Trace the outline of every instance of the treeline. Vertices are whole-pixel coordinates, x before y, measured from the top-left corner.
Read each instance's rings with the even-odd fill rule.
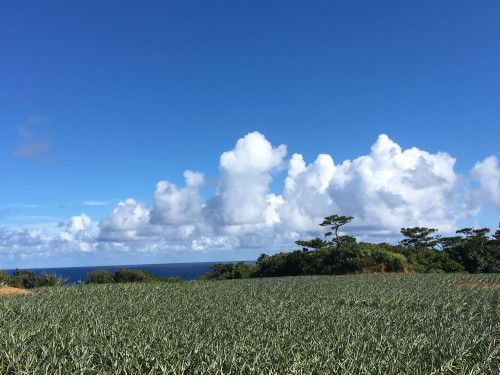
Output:
[[[106,270],[94,270],[87,273],[87,279],[86,284],[122,283],[141,282],[166,282],[171,283],[183,281],[180,277],[160,277],[141,270],[120,268],[113,273]],[[52,274],[43,272],[38,276],[32,271],[16,269],[11,275],[0,269],[0,286],[5,285],[18,288],[28,289],[47,286],[62,286],[67,280],[56,274]]]
[[[63,285],[66,280],[55,274],[43,272],[38,277],[34,272],[25,270],[15,269],[11,275],[0,269],[0,285],[7,285],[12,287],[28,289],[37,287],[50,286],[58,286]]]
[[[113,273],[106,270],[94,270],[88,273],[87,274],[87,284],[123,283],[152,282],[164,282],[173,283],[182,281],[181,277],[160,277],[141,270],[119,268]]]
[[[316,238],[306,241],[300,240],[295,242],[302,248],[289,252],[281,252],[270,256],[265,254],[260,255],[255,265],[243,262],[235,263],[219,263],[211,267],[212,271],[199,278],[203,280],[212,280],[305,275],[333,275],[355,273],[416,272],[420,273],[455,272],[482,273],[500,273],[500,228],[490,237],[490,228],[466,228],[456,231],[457,236],[447,237],[436,235],[437,229],[421,227],[402,228],[401,233],[405,238],[395,245],[386,243],[375,244],[364,242],[357,242],[353,236],[341,235],[340,228],[350,222],[354,217],[333,215],[325,218],[320,225],[328,228],[324,239]]]

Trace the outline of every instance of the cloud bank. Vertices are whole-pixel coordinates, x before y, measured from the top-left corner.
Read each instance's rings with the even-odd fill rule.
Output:
[[[220,177],[215,194],[204,200],[199,192],[205,185],[204,173],[188,170],[184,172],[184,187],[168,181],[159,181],[154,192],[151,206],[129,198],[119,203],[109,215],[96,222],[83,213],[72,218],[55,233],[23,228],[0,228],[0,253],[8,257],[22,257],[45,256],[64,251],[87,252],[138,252],[157,254],[176,252],[200,252],[247,249],[254,249],[268,252],[273,249],[291,249],[295,240],[320,234],[322,230],[318,225],[324,217],[335,213],[354,216],[355,219],[346,231],[362,239],[374,239],[387,240],[398,237],[400,227],[421,226],[436,228],[444,232],[455,231],[458,221],[478,213],[482,207],[500,208],[500,168],[496,156],[491,156],[477,163],[470,171],[470,179],[477,182],[479,188],[468,188],[463,178],[454,171],[455,159],[443,151],[433,154],[414,147],[404,150],[386,135],[380,135],[368,153],[355,159],[336,162],[331,155],[321,154],[309,164],[301,154],[295,153],[288,158],[286,145],[273,146],[260,132],[252,132],[238,140],[234,148],[221,154],[219,165]],[[271,191],[271,184],[274,178],[284,178],[282,192]]]

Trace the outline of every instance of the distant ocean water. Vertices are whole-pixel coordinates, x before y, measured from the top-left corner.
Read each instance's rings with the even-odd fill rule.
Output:
[[[218,263],[236,263],[234,262],[199,262],[195,263],[178,263],[156,264],[124,265],[101,266],[79,267],[40,268],[26,269],[22,269],[34,272],[37,276],[44,272],[52,274],[56,274],[66,280],[66,284],[73,284],[86,281],[88,272],[95,270],[106,270],[113,273],[119,268],[128,269],[134,269],[141,270],[160,277],[179,277],[184,280],[193,280],[206,273],[211,271],[210,267]],[[255,261],[245,261],[246,263],[255,264]],[[13,270],[6,270],[7,273],[11,274]]]

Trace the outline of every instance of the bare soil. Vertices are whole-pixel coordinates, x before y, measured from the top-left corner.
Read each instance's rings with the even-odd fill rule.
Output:
[[[0,297],[4,296],[13,295],[31,295],[32,293],[24,289],[15,288],[13,287],[4,286],[0,287]]]

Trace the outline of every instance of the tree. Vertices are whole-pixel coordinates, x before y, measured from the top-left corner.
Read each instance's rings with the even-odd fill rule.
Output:
[[[308,241],[301,240],[295,241],[296,244],[304,247],[304,251],[308,251],[307,247],[308,248],[311,248],[316,250],[322,248],[326,247],[329,243],[317,237],[313,239]]]
[[[490,232],[490,228],[482,228],[476,229],[472,227],[473,228],[466,228],[455,231],[459,234],[464,234],[466,238],[466,240],[473,241],[475,245],[479,246],[480,248],[484,248],[489,239],[487,234]]]
[[[437,229],[421,227],[413,227],[411,228],[401,228],[401,234],[407,238],[400,241],[401,244],[405,246],[413,246],[415,253],[417,261],[419,261],[419,257],[421,249],[429,247],[433,247],[437,242],[435,238],[430,235],[438,230]]]
[[[145,272],[139,270],[129,269],[125,269],[119,268],[114,272],[113,277],[113,281],[116,283],[140,282],[142,282],[146,281],[147,276]]]
[[[459,245],[463,239],[463,237],[459,236],[443,237],[439,235],[437,236],[436,237],[437,243],[440,247],[442,251],[445,251]]]
[[[210,267],[212,271],[207,273],[203,275],[198,278],[200,280],[217,280],[240,279],[244,279],[251,278],[255,269],[253,265],[241,261],[237,263],[217,263]],[[263,260],[269,257],[265,256],[265,254],[261,254],[259,258],[259,262],[265,261]]]
[[[454,260],[462,264],[468,272],[474,273],[487,272],[492,272],[491,269],[495,268],[496,259],[494,248],[490,249],[488,243],[490,241],[487,234],[491,231],[489,228],[481,228],[477,229],[472,227],[473,228],[464,228],[456,231],[456,233],[465,235],[459,245],[447,250],[450,257]]]
[[[90,283],[95,284],[112,283],[113,281],[113,275],[108,271],[103,269],[101,270],[96,269],[87,273],[87,283],[90,284]]]
[[[326,226],[330,227],[331,231],[325,233],[325,237],[333,236],[329,243],[335,244],[337,251],[342,243],[351,242],[355,242],[354,237],[346,235],[339,235],[339,231],[340,227],[349,223],[353,218],[352,216],[348,216],[330,215],[332,216],[325,217],[324,221],[318,225],[322,226]]]

